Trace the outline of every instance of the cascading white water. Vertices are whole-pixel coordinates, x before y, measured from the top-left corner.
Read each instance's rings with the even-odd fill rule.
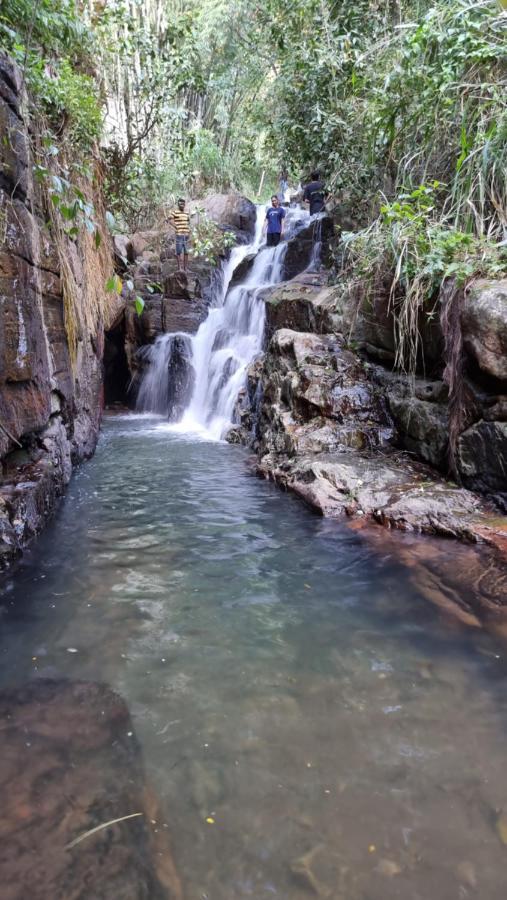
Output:
[[[318,213],[313,216],[315,223],[313,237],[313,246],[312,253],[309,264],[306,271],[310,273],[314,273],[319,272],[321,265],[322,241],[322,225],[325,213]]]
[[[190,345],[190,357],[193,370],[193,391],[177,427],[183,431],[204,432],[211,438],[220,439],[231,425],[235,402],[245,382],[248,366],[262,348],[265,317],[264,302],[258,297],[262,290],[281,281],[283,274],[283,260],[288,247],[284,240],[277,248],[261,247],[265,207],[258,207],[254,239],[251,244],[235,247],[223,266],[221,279],[207,317],[194,337],[185,336]],[[165,390],[175,339],[183,335],[163,335],[147,353],[149,367],[140,389],[137,406],[140,410],[160,412],[167,394]],[[299,209],[287,209],[286,233],[287,239],[308,221],[308,213]],[[246,256],[257,254],[243,283],[229,287],[235,270]]]

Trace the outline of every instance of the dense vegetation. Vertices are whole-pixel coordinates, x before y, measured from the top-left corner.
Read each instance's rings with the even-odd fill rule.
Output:
[[[316,164],[322,168],[348,230],[346,264],[367,293],[378,289],[378,272],[390,273],[390,295],[408,298],[399,315],[400,326],[416,320],[419,308],[433,298],[442,278],[453,276],[459,284],[475,273],[497,274],[506,271],[507,220],[507,0],[257,0],[114,0],[77,4],[72,0],[4,0],[0,17],[0,41],[20,61],[29,85],[46,113],[50,144],[66,141],[79,148],[84,162],[100,141],[110,207],[132,227],[149,223],[179,191],[199,196],[207,191],[235,187],[255,197],[262,182],[264,196],[273,189],[280,168],[287,168],[294,185]]]

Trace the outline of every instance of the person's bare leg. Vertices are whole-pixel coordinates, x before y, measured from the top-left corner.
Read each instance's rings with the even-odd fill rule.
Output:
[[[185,253],[183,255],[183,272],[186,274],[188,270],[188,255],[189,254]]]

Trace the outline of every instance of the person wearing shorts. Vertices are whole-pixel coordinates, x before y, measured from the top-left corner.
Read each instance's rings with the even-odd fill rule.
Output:
[[[169,218],[170,223],[175,230],[175,249],[178,267],[178,271],[187,272],[188,262],[188,251],[190,239],[190,215],[185,210],[185,200],[179,197],[177,205],[171,212]]]
[[[267,208],[266,216],[263,228],[263,233],[266,233],[266,243],[268,247],[277,247],[284,234],[284,219],[286,215],[285,209],[280,206],[280,202],[277,195],[273,195],[271,199],[271,207]]]

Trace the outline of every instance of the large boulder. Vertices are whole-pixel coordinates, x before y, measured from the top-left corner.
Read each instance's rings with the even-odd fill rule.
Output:
[[[272,452],[294,454],[308,451],[317,452],[340,448],[362,449],[379,445],[390,432],[388,420],[375,387],[368,382],[366,372],[360,360],[343,346],[343,342],[333,336],[298,332],[281,328],[272,336],[265,359],[261,380],[262,399],[259,412],[258,435],[258,447],[261,454]]]
[[[425,383],[418,380],[418,387],[427,386],[427,391],[419,389],[419,396],[415,393],[413,385],[400,380],[387,391],[387,397],[389,410],[397,427],[399,441],[403,447],[414,453],[427,462],[440,468],[445,466],[447,457],[449,425],[449,415],[446,403],[439,403],[437,398],[445,394],[445,387],[441,382]],[[440,396],[437,390],[440,386]]]
[[[464,489],[460,489],[435,478],[430,471],[419,464],[412,464],[399,457],[345,452],[304,455],[293,460],[277,460],[272,454],[265,457],[258,467],[259,474],[272,478],[282,486],[293,491],[324,516],[334,518],[346,516],[369,516],[379,523],[404,531],[414,531],[477,540],[475,525],[480,512],[481,504],[477,496]]]
[[[318,275],[302,274],[290,281],[279,284],[262,292],[266,307],[266,321],[267,333],[270,337],[277,329],[286,328],[303,332],[328,333],[343,331],[343,312],[340,300],[342,293],[339,286],[325,287]]]
[[[163,243],[167,240],[166,230],[148,230],[134,233],[127,240],[126,248],[128,252],[128,260],[133,263],[147,251],[156,253],[159,257]]]
[[[481,280],[473,283],[466,293],[463,302],[461,317],[461,324],[464,347],[475,363],[484,374],[507,383],[507,279],[496,281]]]
[[[192,212],[202,209],[206,215],[210,219],[222,229],[233,231],[236,235],[240,243],[248,243],[254,234],[257,214],[255,205],[245,197],[238,193],[230,192],[231,193],[216,194],[199,201],[192,201],[188,206]]]

